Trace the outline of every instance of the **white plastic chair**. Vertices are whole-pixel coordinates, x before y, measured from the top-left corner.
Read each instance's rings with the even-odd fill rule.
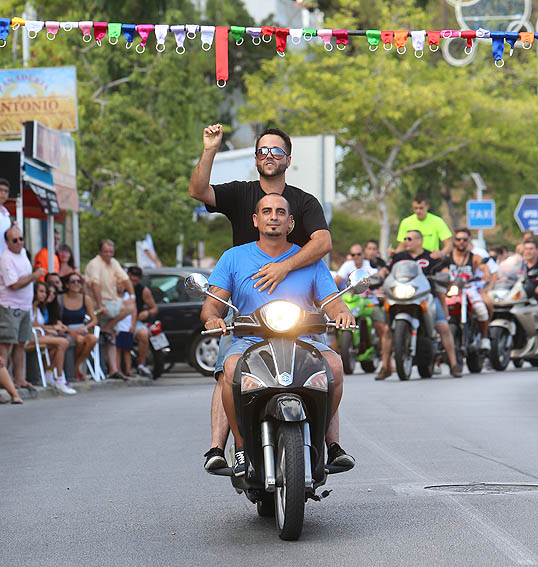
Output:
[[[94,381],[98,382],[102,380],[105,380],[105,376],[102,370],[100,362],[100,350],[99,346],[100,328],[97,324],[94,328],[94,334],[98,339],[96,344],[92,350],[89,357],[85,360],[89,371]]]
[[[48,384],[47,384],[45,371],[43,363],[42,356],[44,355],[48,368],[51,364],[48,349],[46,346],[40,346],[39,342],[38,335],[44,336],[45,332],[42,328],[38,327],[32,327],[32,332],[34,336],[36,354],[43,387],[47,388]]]

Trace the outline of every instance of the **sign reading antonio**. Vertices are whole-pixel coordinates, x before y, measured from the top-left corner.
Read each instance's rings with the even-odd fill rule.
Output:
[[[76,67],[59,67],[57,68],[36,68],[0,70],[0,136],[7,136],[20,137],[23,122],[35,120],[55,130],[74,131],[78,129],[76,77]]]

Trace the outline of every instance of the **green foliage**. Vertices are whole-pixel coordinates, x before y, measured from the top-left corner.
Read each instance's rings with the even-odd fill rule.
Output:
[[[331,233],[333,245],[333,252],[345,256],[353,244],[358,243],[364,246],[367,240],[371,238],[377,239],[379,232],[379,224],[373,220],[360,220],[345,212],[338,210],[334,210],[331,222]]]

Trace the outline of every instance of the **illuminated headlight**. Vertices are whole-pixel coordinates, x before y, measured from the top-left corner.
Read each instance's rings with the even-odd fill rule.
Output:
[[[299,322],[302,311],[300,307],[290,302],[284,301],[274,301],[261,308],[261,314],[265,323],[270,329],[276,332],[285,332],[290,330]]]
[[[328,381],[327,376],[325,371],[321,371],[311,376],[304,384],[304,387],[324,391],[328,391]]]
[[[448,296],[446,297],[453,297],[459,295],[459,290],[458,286],[454,285],[452,285],[448,291],[446,295]]]
[[[499,301],[505,300],[509,295],[510,291],[509,289],[496,289],[498,290],[493,290],[492,294],[494,300]]]
[[[263,388],[266,388],[267,386],[262,380],[251,374],[243,373],[241,379],[241,393],[250,392]]]
[[[395,296],[399,299],[408,299],[412,297],[415,293],[415,289],[412,285],[406,284],[399,284],[394,287],[393,292]]]

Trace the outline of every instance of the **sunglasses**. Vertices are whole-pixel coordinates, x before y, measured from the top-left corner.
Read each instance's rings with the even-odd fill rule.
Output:
[[[455,241],[463,241],[465,242],[469,240],[469,238],[465,237],[457,237],[456,236]]]
[[[266,147],[264,146],[257,149],[255,153],[256,157],[261,160],[265,159],[270,152],[274,159],[279,160],[289,155],[282,149],[278,147]]]
[[[82,284],[82,281],[79,279],[72,279],[67,282],[70,284]]]
[[[361,257],[359,256],[362,256],[362,253],[351,253],[350,255],[353,257],[357,256]]]
[[[404,240],[407,241],[412,241],[415,239],[412,237],[405,237]]]
[[[17,237],[19,238],[14,238],[10,241],[13,243],[22,242],[24,241],[24,238],[23,237]]]

